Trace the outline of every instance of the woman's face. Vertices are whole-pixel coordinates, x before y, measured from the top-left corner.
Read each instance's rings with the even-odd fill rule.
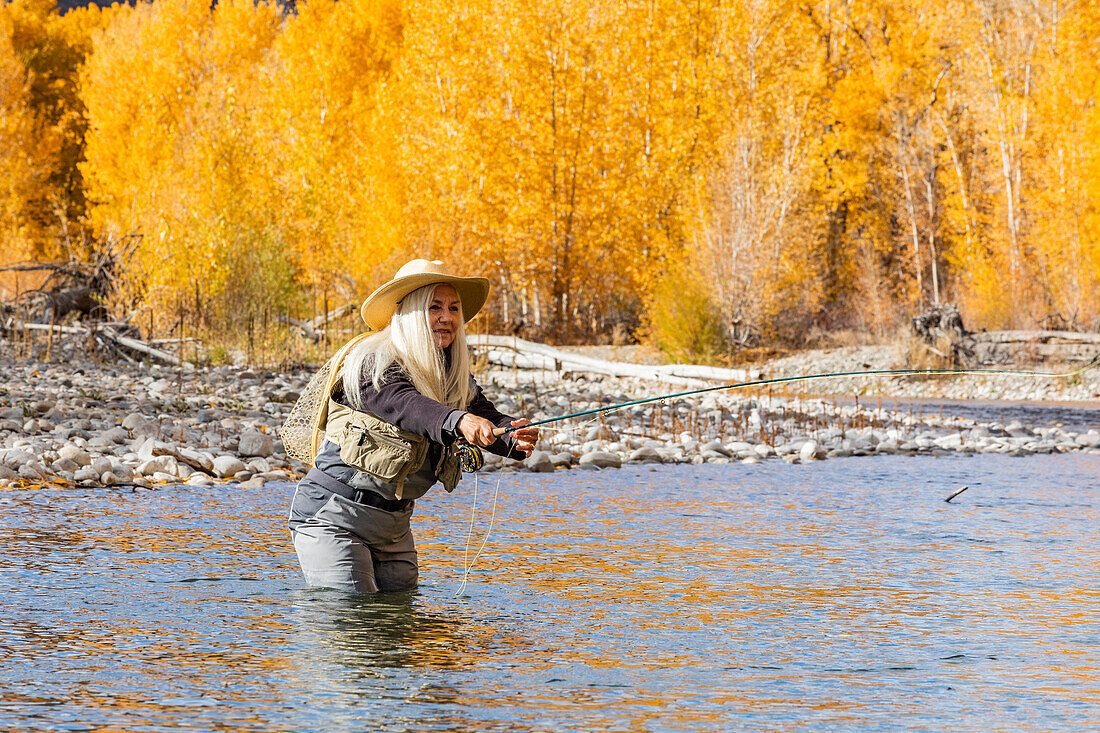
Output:
[[[432,300],[429,305],[429,321],[435,345],[440,348],[446,348],[450,346],[456,336],[456,330],[460,327],[461,315],[460,301],[454,288],[448,284],[441,284],[436,287]]]

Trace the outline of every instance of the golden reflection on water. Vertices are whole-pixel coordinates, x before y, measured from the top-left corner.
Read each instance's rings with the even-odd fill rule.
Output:
[[[495,527],[462,598],[452,597],[461,582],[470,496],[438,496],[419,502],[414,524],[422,565],[422,587],[417,593],[356,596],[302,589],[285,524],[285,505],[232,495],[197,507],[187,495],[100,495],[96,501],[75,501],[52,513],[31,500],[12,505],[8,575],[31,586],[18,613],[6,613],[0,652],[13,663],[56,670],[64,695],[48,695],[54,684],[6,690],[5,699],[43,708],[78,699],[91,719],[170,724],[181,716],[219,728],[270,727],[307,706],[323,706],[326,720],[353,729],[368,704],[409,711],[410,727],[486,728],[485,720],[507,720],[508,730],[547,730],[539,721],[573,721],[575,727],[722,729],[732,712],[749,728],[763,709],[802,719],[819,715],[834,728],[919,707],[937,728],[961,710],[957,689],[970,690],[976,711],[982,698],[1100,703],[1098,544],[1083,531],[1079,516],[1097,515],[1089,500],[1076,504],[1052,492],[1019,496],[974,491],[967,506],[944,505],[938,496],[905,495],[906,485],[826,492],[813,483],[770,490],[751,485],[693,483],[672,471],[657,476],[623,471],[608,477],[512,476],[502,482]],[[471,556],[487,529],[494,481],[483,485]]]

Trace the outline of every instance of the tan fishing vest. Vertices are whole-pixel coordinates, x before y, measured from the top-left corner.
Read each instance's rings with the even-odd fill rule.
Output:
[[[341,461],[379,480],[396,485],[395,496],[401,498],[406,478],[421,468],[428,453],[429,439],[423,436],[403,430],[368,413],[357,411],[338,402],[330,397],[327,406],[327,420],[324,427],[325,438],[339,446]],[[449,493],[454,490],[461,476],[459,461],[452,451],[445,448],[433,472]]]

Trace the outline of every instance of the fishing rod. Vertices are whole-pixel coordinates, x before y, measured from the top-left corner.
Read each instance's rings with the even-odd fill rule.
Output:
[[[1090,363],[1075,371],[1063,373],[1053,373],[1018,370],[990,369],[897,369],[838,372],[763,379],[706,387],[609,405],[533,422],[520,426],[505,427],[493,429],[493,434],[499,437],[520,429],[539,426],[594,414],[605,414],[629,407],[717,391],[823,379],[863,376],[904,375],[928,375],[995,374],[1055,378],[1067,378],[1081,374],[1100,365],[1100,356]]]

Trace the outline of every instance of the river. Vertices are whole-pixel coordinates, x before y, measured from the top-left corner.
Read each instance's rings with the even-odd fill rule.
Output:
[[[481,543],[498,487],[494,529],[460,596],[473,487],[468,478],[454,495],[434,491],[418,503],[415,525],[422,564],[422,586],[414,593],[357,597],[303,588],[284,521],[293,487],[283,483],[246,491],[230,486],[79,490],[48,487],[1,492],[4,577],[0,728],[15,730],[159,730],[612,731],[1097,729],[1100,722],[1100,455],[868,457],[805,464],[631,466],[620,470],[489,474],[480,478],[473,550]],[[965,484],[969,489],[947,504],[943,499]]]

